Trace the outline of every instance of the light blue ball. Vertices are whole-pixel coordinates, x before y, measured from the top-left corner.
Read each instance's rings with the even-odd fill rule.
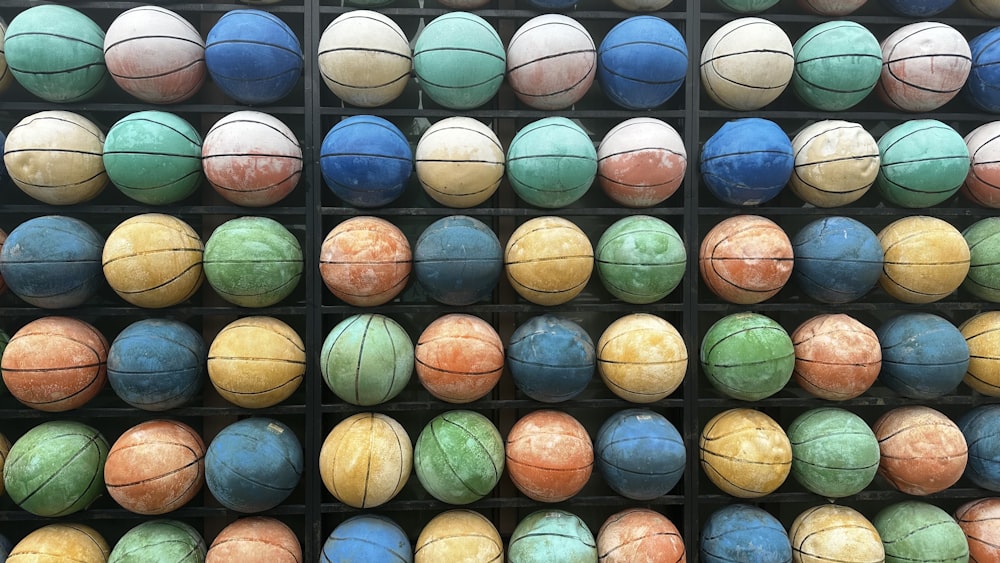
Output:
[[[652,109],[663,104],[677,92],[685,79],[688,65],[688,53],[684,38],[674,25],[659,17],[643,15],[628,18],[615,25],[603,39],[598,50],[597,79],[604,93],[615,103],[627,109],[636,110]]]
[[[768,202],[778,195],[790,179],[794,166],[794,154],[790,138],[776,123],[762,118],[744,118],[728,121],[704,143],[700,159],[700,170],[706,186],[715,197],[727,204],[742,206],[752,206]]]
[[[431,298],[447,305],[460,306],[470,305],[488,298],[496,287],[503,271],[502,247],[497,236],[488,226],[478,219],[461,215],[442,218],[429,225],[418,238],[413,253],[413,270],[417,280]]]
[[[993,113],[1000,113],[1000,27],[995,27],[969,40],[972,62],[971,69],[964,88],[966,98],[976,106],[985,111]]]
[[[882,2],[888,9],[897,14],[908,17],[919,18],[923,18],[936,15],[945,11],[955,3],[955,0],[883,0]]]
[[[882,365],[878,379],[888,387],[901,396],[914,399],[933,399],[953,392],[962,381],[968,368],[970,357],[969,348],[960,330],[949,321],[935,314],[920,312],[913,312],[899,315],[883,323],[876,332],[882,351]]]
[[[539,119],[518,130],[509,146],[506,159],[508,180],[515,193],[528,204],[538,207],[550,209],[565,207],[575,202],[585,195],[596,178],[597,170],[597,151],[588,134],[576,123],[565,117],[558,116]]]
[[[363,514],[349,518],[340,524],[330,533],[323,546],[320,563],[372,562],[413,563],[413,550],[406,533],[398,524],[386,517],[373,514]]]
[[[598,431],[595,442],[595,456],[599,470],[607,484],[618,494],[633,500],[648,501],[669,493],[679,481],[683,474],[686,461],[686,452],[683,438],[673,424],[659,413],[646,409],[626,409],[616,413],[607,419]]]
[[[800,230],[792,239],[794,261],[793,276],[799,287],[806,295],[820,302],[832,304],[847,303],[861,298],[876,286],[882,273],[884,255],[882,247],[875,233],[863,223],[849,217],[831,216],[812,221]]]
[[[322,175],[328,187],[348,205],[361,208],[372,208],[387,205],[401,196],[413,170],[413,152],[405,136],[394,124],[380,117],[369,115],[357,115],[345,119],[336,124],[326,135],[321,145],[320,164]]]
[[[977,407],[968,412],[957,420],[957,424],[965,437],[968,447],[968,462],[966,467],[965,476],[978,486],[991,491],[1000,492],[1000,405],[992,404]]]
[[[751,562],[790,563],[792,559],[792,547],[787,533],[780,521],[762,508],[745,504],[731,504],[713,512],[706,521],[701,531],[700,544],[701,559],[705,563],[738,563]]]
[[[459,11],[451,11],[432,19],[421,31],[413,45],[413,70],[423,93],[437,104],[453,110],[465,110],[475,108],[487,103],[497,94],[503,81],[506,67],[506,55],[504,45],[499,35],[489,22],[474,13]]]
[[[107,375],[109,384],[117,395],[130,406],[149,411],[162,411],[185,405],[195,398],[201,390],[204,382],[204,370],[207,359],[207,346],[201,334],[185,323],[167,319],[145,319],[133,323],[120,332],[110,345],[107,362]]]
[[[553,403],[568,400],[580,394],[590,383],[596,367],[596,356],[594,342],[584,329],[569,319],[553,315],[539,315],[520,325],[511,335],[506,355],[508,367],[516,387],[529,397],[542,402]]]

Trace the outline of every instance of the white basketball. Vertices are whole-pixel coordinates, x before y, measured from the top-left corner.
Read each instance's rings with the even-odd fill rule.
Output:
[[[419,140],[415,152],[415,168],[418,179],[427,194],[437,202],[448,207],[463,208],[473,207],[489,199],[497,189],[504,175],[505,153],[496,133],[487,126],[476,119],[465,117],[451,117],[439,121],[426,130]]]
[[[683,140],[674,127],[656,118],[639,117],[623,121],[607,132],[598,147],[598,181],[605,194],[618,204],[633,208],[648,207],[659,204],[674,194],[683,181],[687,165],[687,157]]]
[[[506,55],[507,80],[521,102],[533,108],[543,110],[556,110],[568,108],[581,99],[592,85],[596,74],[597,64],[596,47],[592,37],[585,27],[575,20],[562,14],[545,14],[530,19],[519,28],[510,39]]]
[[[342,14],[330,23],[321,36],[318,47],[318,64],[323,81],[331,91],[347,104],[363,107],[376,107],[390,103],[401,95],[409,80],[412,67],[412,53],[408,40],[399,26],[387,16],[377,12],[366,10],[354,10]]]
[[[843,206],[853,202],[865,195],[876,179],[880,164],[880,152],[876,141],[870,133],[857,123],[839,120],[824,120],[809,125],[796,134],[792,141],[795,168],[788,184],[794,194],[807,203],[824,208]]]
[[[935,22],[918,22],[901,27],[887,37],[882,43],[883,65],[876,91],[881,100],[892,108],[912,112],[926,112],[939,108],[956,96],[966,82],[972,67],[971,51],[968,42],[958,30],[946,24]]]
[[[968,134],[964,139],[970,154],[970,170],[960,190],[963,195],[981,205],[991,208],[1000,208],[1000,121],[992,121],[979,126]]]
[[[762,18],[748,17],[728,22],[711,35],[702,52],[700,67],[702,88],[713,101],[731,110],[757,110],[774,101],[787,87],[793,75],[794,65],[793,46],[787,34],[775,24]]]

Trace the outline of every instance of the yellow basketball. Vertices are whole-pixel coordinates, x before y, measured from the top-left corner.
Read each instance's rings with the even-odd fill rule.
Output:
[[[603,381],[612,392],[623,399],[636,403],[650,403],[665,398],[676,390],[684,379],[688,362],[687,348],[680,333],[672,324],[658,316],[642,313],[636,313],[621,317],[606,328],[599,339],[597,346],[597,369]]]
[[[884,252],[883,272],[879,281],[880,286],[893,297],[903,302],[921,304],[934,302],[944,298],[956,290],[964,280],[970,268],[970,249],[960,231],[944,220],[927,216],[909,216],[895,221],[880,231],[878,237]]]
[[[884,547],[879,534],[873,524],[858,511],[850,507],[832,504],[826,504],[807,509],[797,516],[790,526],[789,532],[792,548],[794,563],[882,563],[885,559]]]
[[[414,563],[502,563],[504,559],[503,541],[494,525],[480,513],[471,510],[457,509],[440,513],[429,521],[420,533],[415,546]]]
[[[53,561],[71,561],[75,563],[106,563],[110,554],[110,548],[103,536],[90,526],[72,523],[54,523],[39,528],[27,535],[12,548],[6,560],[9,563],[37,563]]]
[[[335,426],[325,439],[319,454],[320,475],[327,490],[343,503],[356,508],[369,508],[382,505],[396,496],[407,482],[412,468],[412,443],[404,428],[396,420],[379,413],[359,413],[345,419]]]
[[[570,301],[583,290],[590,278],[594,263],[593,246],[585,233],[569,220],[554,216],[544,216],[528,220],[513,232],[505,248],[505,267],[508,280],[522,298],[539,305],[559,305]]]
[[[202,284],[204,277],[202,268],[204,245],[198,234],[186,222],[168,215],[151,213],[132,217],[119,224],[107,237],[102,256],[103,272],[110,286],[123,299],[136,306],[148,308],[161,308],[178,304],[192,297]]]
[[[443,205],[455,208],[469,208],[480,204],[490,198],[497,189],[504,175],[505,152],[495,132],[483,123],[473,118],[456,116],[444,119],[434,124],[422,134],[415,151],[415,169],[418,179],[428,196]]]
[[[970,359],[966,374],[963,380],[972,389],[987,396],[1000,397],[1000,311],[990,311],[975,315],[961,324],[959,328],[969,348]]]
[[[306,358],[304,344],[297,332],[284,322],[272,317],[254,316],[240,319],[229,324],[220,331],[213,340],[208,352],[207,369],[210,380],[218,393],[229,402],[245,408],[265,408],[282,402],[298,389],[305,375]]]
[[[711,481],[724,492],[739,498],[760,498],[776,490],[785,480],[790,472],[792,459],[791,444],[785,432],[778,423],[766,414],[752,409],[736,408],[718,414],[708,421],[701,434],[699,446],[701,466]]]

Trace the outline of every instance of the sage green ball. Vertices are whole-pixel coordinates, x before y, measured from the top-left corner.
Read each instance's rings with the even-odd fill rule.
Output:
[[[260,308],[276,304],[290,295],[297,287],[303,271],[303,256],[300,244],[293,234],[281,224],[271,218],[247,216],[230,220],[217,227],[205,244],[203,269],[207,280],[216,293],[229,302],[239,306]]]
[[[1000,262],[997,258],[1000,254],[1000,217],[988,217],[969,226],[962,233],[970,249],[970,269],[961,287],[977,298],[996,303],[1000,302]]]
[[[507,177],[515,193],[523,200],[533,206],[550,209],[564,207],[580,199],[590,188],[596,177],[598,165],[596,148],[587,133],[577,124],[565,117],[549,117],[532,122],[518,131],[509,145],[507,155]]]
[[[504,440],[492,422],[483,415],[472,411],[458,410],[444,413],[435,417],[422,430],[415,444],[413,458],[415,472],[421,485],[436,499],[450,504],[463,505],[482,499],[494,489],[503,473],[505,459]]]
[[[108,558],[108,563],[133,563],[148,562],[169,563],[204,563],[207,553],[207,548],[203,538],[195,528],[181,521],[169,519],[159,519],[141,523],[125,533],[114,546]]]
[[[885,550],[885,563],[911,563],[917,561],[932,561],[936,563],[966,563],[969,559],[968,541],[961,527],[949,513],[934,505],[922,501],[908,500],[888,506],[877,513],[872,522],[882,540]]]
[[[814,108],[826,111],[841,111],[855,106],[871,93],[879,79],[882,67],[882,52],[878,40],[868,29],[858,23],[847,21],[830,21],[818,25],[810,29],[795,42],[793,49],[795,64],[790,84],[795,94],[805,103]]]
[[[970,165],[970,157],[968,147],[960,134],[945,123],[931,119],[918,119],[903,122],[886,132],[877,142],[882,159],[875,183],[882,198],[889,203],[906,208],[926,208],[946,201],[958,191],[968,174]]]
[[[543,509],[531,513],[520,521],[512,532],[508,546],[508,563],[598,563],[598,553],[595,538],[586,523],[578,515],[559,509]]]
[[[873,480],[878,470],[880,455],[878,440],[868,424],[856,414],[840,408],[816,408],[801,414],[787,427],[787,434],[791,443],[792,453],[791,475],[806,489],[825,498],[840,498],[853,495],[865,489]]]
[[[320,364],[321,374],[328,388],[341,399],[351,404],[365,406],[381,404],[395,397],[405,388],[411,377],[414,367],[414,347],[411,339],[402,326],[392,319],[380,314],[360,314],[346,318],[335,326],[328,334],[321,349]]]
[[[460,110],[476,108],[490,101],[499,91],[506,69],[506,51],[499,35],[489,22],[472,13],[456,11],[446,13],[433,19],[419,33],[413,46],[413,66],[415,75],[422,90],[434,102],[450,109]]]
[[[634,215],[619,220],[606,229],[597,243],[595,257],[598,275],[605,289],[619,300],[634,304],[647,304],[660,300],[672,292],[682,280],[686,267],[686,252],[683,240],[672,226],[659,218],[645,215]]]
[[[756,313],[742,312],[729,315],[719,320],[709,328],[703,339],[700,354],[701,365],[709,381],[718,391],[732,398],[753,401],[768,397],[782,390],[791,377],[795,363],[793,343],[786,330],[772,318]]]

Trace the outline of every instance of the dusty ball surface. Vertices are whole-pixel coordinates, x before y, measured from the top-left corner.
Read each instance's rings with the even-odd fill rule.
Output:
[[[551,410],[538,410],[521,417],[510,430],[506,439],[506,465],[512,481],[520,492],[531,499],[541,502],[558,502],[571,498],[581,491],[591,477],[594,460],[593,444],[589,435],[581,423],[566,412]]]
[[[503,372],[505,355],[503,344],[497,332],[489,323],[477,316],[458,313],[452,313],[440,317],[431,322],[421,333],[414,348],[414,363],[416,374],[421,384],[435,397],[445,402],[461,404],[475,401],[489,394],[498,382]]]
[[[659,316],[643,313],[634,313],[617,318],[602,333],[597,343],[597,370],[606,386],[616,395],[625,400],[636,403],[649,403],[657,401],[670,395],[681,385],[686,373],[688,362],[687,348],[681,334],[673,324]]]

